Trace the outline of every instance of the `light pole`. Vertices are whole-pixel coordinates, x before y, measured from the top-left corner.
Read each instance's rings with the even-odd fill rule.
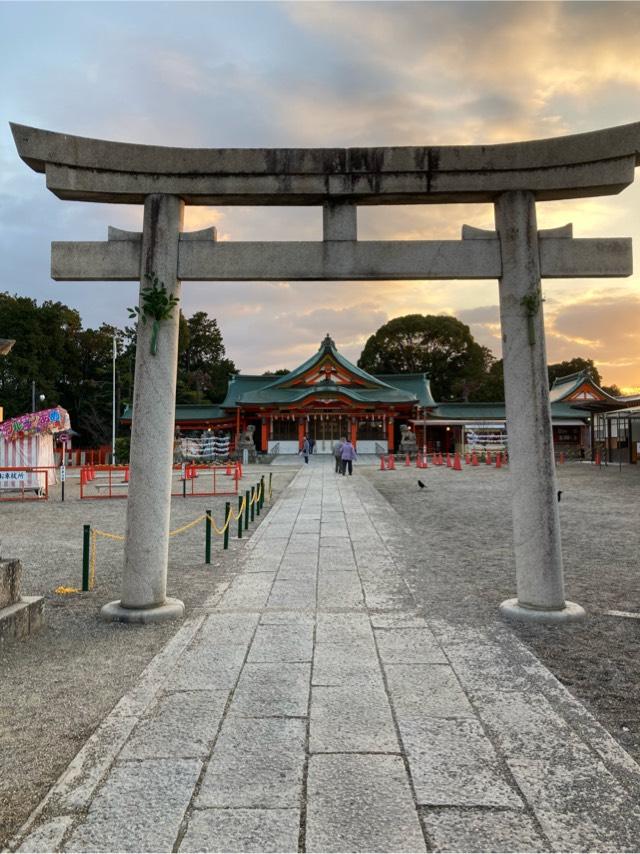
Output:
[[[117,353],[116,342],[116,337],[114,334],[113,339],[112,364],[112,454],[111,461],[112,465],[116,465],[116,455],[115,451],[116,435],[116,357]]]

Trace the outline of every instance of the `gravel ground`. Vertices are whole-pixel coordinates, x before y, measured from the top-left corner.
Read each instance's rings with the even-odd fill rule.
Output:
[[[53,593],[57,586],[81,587],[82,527],[86,522],[106,532],[124,532],[126,500],[80,501],[77,479],[66,482],[65,503],[60,502],[59,486],[53,489],[48,502],[0,503],[0,537],[3,555],[22,559],[24,595],[46,595],[45,626],[38,635],[0,648],[0,754],[3,763],[0,778],[0,848],[31,812],[105,716],[132,685],[150,660],[180,627],[180,622],[145,627],[102,623],[97,611],[104,602],[119,598],[123,543],[101,539],[97,540],[96,585],[92,592],[62,596]],[[204,564],[204,525],[200,524],[171,540],[167,594],[184,600],[187,614],[194,615],[210,595],[237,572],[244,542],[231,539],[229,551],[223,553],[221,537],[213,537],[211,565]],[[219,527],[224,519],[224,501],[231,500],[236,508],[236,498],[173,498],[171,525],[174,530],[210,508]],[[297,468],[269,467],[246,467],[241,489],[250,488],[262,474],[273,470],[273,499],[291,480]],[[248,535],[258,527],[255,522]]]
[[[560,507],[567,598],[582,605],[589,613],[587,622],[559,627],[512,624],[517,634],[571,692],[578,697],[631,755],[640,763],[640,620],[604,615],[606,609],[640,613],[640,529],[638,511],[640,492],[640,466],[597,468],[577,463],[558,467],[559,486],[563,491]],[[425,471],[401,468],[389,473],[358,467],[393,506],[414,533],[398,542],[404,556],[409,562],[409,581],[426,613],[455,621],[494,622],[500,602],[515,595],[508,469],[465,467],[462,473],[431,467]],[[425,489],[418,488],[418,477],[427,485]]]

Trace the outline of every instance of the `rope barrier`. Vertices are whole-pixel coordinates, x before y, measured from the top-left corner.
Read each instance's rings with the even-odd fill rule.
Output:
[[[239,521],[248,510],[251,505],[257,505],[258,513],[263,493],[264,485],[262,481],[251,491],[255,494],[247,501],[248,492],[239,505],[237,512],[232,511],[230,504],[227,504],[226,518],[223,526],[219,528],[216,523],[213,515],[207,512],[182,526],[169,532],[170,538],[183,533],[203,522],[208,522],[217,535],[225,537],[225,548],[227,548],[228,529],[232,521]],[[93,590],[95,586],[95,571],[97,551],[97,541],[99,537],[116,541],[124,541],[126,536],[105,531],[85,525],[85,540],[83,562],[83,590]],[[55,592],[61,594],[80,592],[75,588],[58,587]],[[272,492],[270,482],[269,489],[269,500]]]
[[[230,511],[231,515],[234,521],[238,521],[244,513],[246,504],[246,496],[242,500],[241,505],[239,506],[237,514],[233,512],[233,510]]]
[[[179,534],[193,527],[202,521],[206,520],[206,514],[202,514],[201,516],[186,524],[180,528],[174,530],[169,532],[169,537],[177,536]]]

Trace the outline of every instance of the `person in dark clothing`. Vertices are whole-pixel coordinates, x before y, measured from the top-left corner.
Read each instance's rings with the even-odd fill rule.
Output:
[[[303,455],[305,463],[308,464],[309,460],[310,448],[309,438],[305,435],[303,444],[302,448],[300,452]]]

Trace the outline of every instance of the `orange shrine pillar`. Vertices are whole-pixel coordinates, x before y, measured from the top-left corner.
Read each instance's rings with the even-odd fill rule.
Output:
[[[389,418],[387,425],[387,430],[388,452],[394,452],[395,449],[394,444],[394,418]]]
[[[298,435],[299,449],[301,450],[303,446],[304,442],[305,430],[305,424],[303,420],[300,420],[298,424]]]
[[[350,427],[350,432],[351,434],[350,439],[353,446],[356,447],[357,437],[357,423],[355,419],[352,419]]]
[[[268,426],[267,417],[262,417],[261,422],[261,448],[263,452],[266,452],[268,448]]]

